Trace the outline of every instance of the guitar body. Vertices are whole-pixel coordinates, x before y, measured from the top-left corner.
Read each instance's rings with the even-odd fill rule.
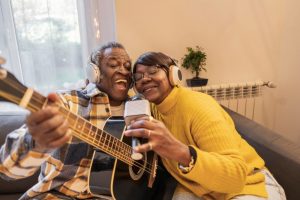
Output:
[[[143,160],[137,163],[138,166],[146,166],[142,169],[139,167],[130,167],[129,165],[102,152],[96,151],[94,155],[90,181],[89,181],[91,192],[95,194],[103,194],[107,195],[110,191],[112,198],[119,200],[167,200],[172,198],[177,183],[173,177],[160,165],[157,166],[155,181],[153,183],[152,187],[148,186],[150,175],[145,170],[150,171],[151,165],[155,160],[154,152],[150,151],[143,155]],[[108,132],[121,140],[131,146],[131,137],[123,137],[123,132],[125,129],[125,122],[123,117],[112,117],[105,123],[104,131]],[[94,176],[98,177],[102,175],[109,179],[111,174],[110,188],[103,188],[103,180],[97,181]],[[108,168],[112,167],[112,170],[104,169],[96,164],[100,165],[103,164]],[[114,161],[113,167],[111,164],[113,159]],[[107,163],[103,163],[104,160]],[[98,171],[95,169],[101,169]]]

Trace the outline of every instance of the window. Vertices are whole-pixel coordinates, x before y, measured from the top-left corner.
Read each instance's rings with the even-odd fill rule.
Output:
[[[11,5],[18,49],[19,57],[21,65],[21,72],[23,80],[26,85],[35,87],[41,91],[52,91],[62,86],[66,83],[85,78],[81,53],[81,44],[79,32],[78,17],[76,0],[67,0],[63,1],[57,0],[11,0]]]
[[[46,94],[51,91],[55,91],[59,89],[67,89],[82,86],[85,78],[85,74],[84,67],[87,61],[88,56],[94,48],[105,42],[115,40],[114,9],[114,1],[108,0],[90,0],[88,1],[76,0],[0,0],[0,56],[5,57],[7,62],[4,66],[10,71],[22,82],[26,85],[34,88],[42,93]]]
[[[52,91],[62,86],[64,83],[82,79],[84,78],[83,63],[81,53],[81,44],[79,32],[78,17],[76,0],[66,0],[62,1],[58,0],[12,0],[12,8],[17,40],[19,49],[19,54],[22,66],[22,71],[24,82],[30,86],[35,86],[42,91]]]

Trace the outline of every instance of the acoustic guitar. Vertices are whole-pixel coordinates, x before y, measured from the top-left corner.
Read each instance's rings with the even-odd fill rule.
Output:
[[[104,153],[112,157],[114,161],[112,172],[110,188],[110,192],[113,199],[122,200],[164,200],[171,199],[177,183],[169,174],[160,163],[157,155],[152,151],[145,153],[142,160],[138,161],[131,159],[132,152],[131,139],[127,137],[123,137],[123,131],[126,129],[123,117],[108,119],[103,129],[98,128],[82,117],[59,105],[54,105],[59,107],[59,112],[68,120],[73,136],[93,146],[97,151],[94,152],[94,158],[97,157],[97,152]],[[0,101],[7,101],[18,105],[32,112],[35,112],[43,108],[50,103],[47,98],[34,90],[25,86],[18,81],[13,74],[9,72],[0,65]],[[96,195],[98,186],[94,184],[90,184],[90,191]]]

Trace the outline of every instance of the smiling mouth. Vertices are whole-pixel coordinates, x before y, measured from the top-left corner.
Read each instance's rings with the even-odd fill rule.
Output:
[[[115,82],[119,89],[123,89],[121,90],[127,89],[127,82],[129,82],[125,79],[120,79],[116,81]]]
[[[153,86],[151,87],[150,87],[143,89],[143,93],[145,93],[149,92],[153,89],[157,87]]]

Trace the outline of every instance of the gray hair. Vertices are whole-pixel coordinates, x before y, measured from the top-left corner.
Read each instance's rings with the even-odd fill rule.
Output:
[[[103,54],[106,49],[115,48],[125,49],[123,45],[117,42],[108,42],[108,43],[101,46],[97,49],[91,53],[90,60],[88,61],[98,66],[99,68],[102,58],[103,58]]]

